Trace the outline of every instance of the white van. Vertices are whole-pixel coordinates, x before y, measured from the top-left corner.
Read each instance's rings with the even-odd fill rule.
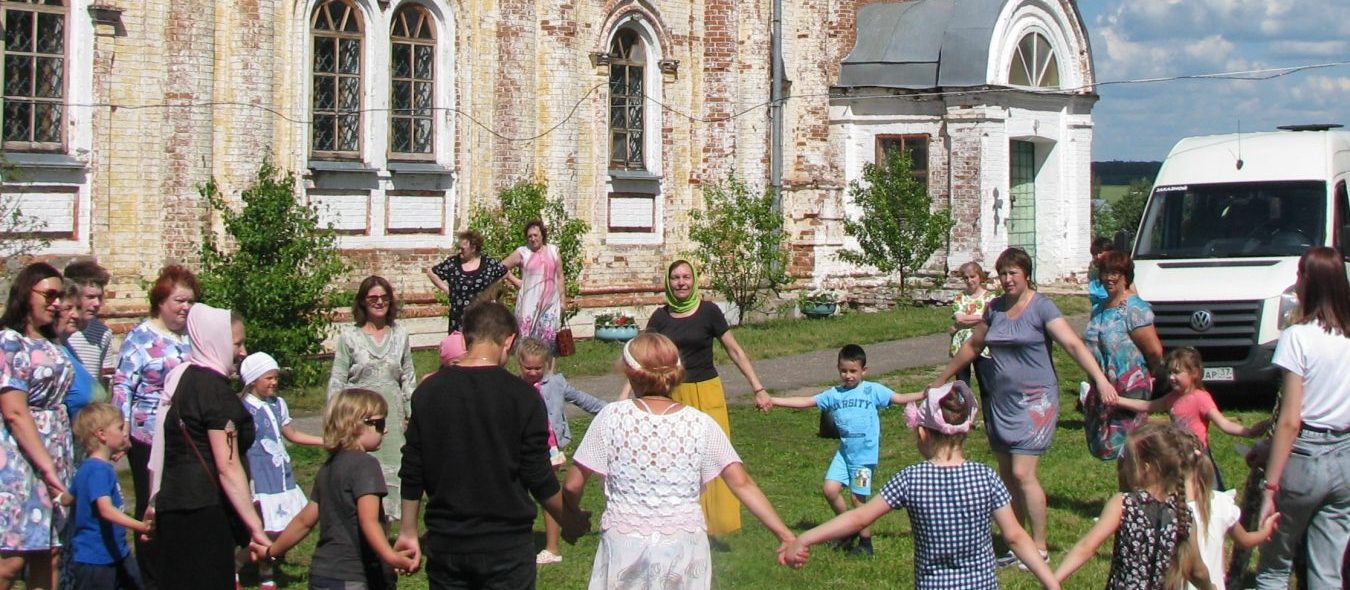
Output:
[[[1135,282],[1139,295],[1153,306],[1158,333],[1166,349],[1192,345],[1203,354],[1206,382],[1265,386],[1276,383],[1280,375],[1270,362],[1280,331],[1288,325],[1297,300],[1294,290],[1298,258],[1311,246],[1332,246],[1350,254],[1350,208],[1346,189],[1350,174],[1350,132],[1336,130],[1340,125],[1281,126],[1281,131],[1184,138],[1174,146],[1160,169],[1134,244]]]

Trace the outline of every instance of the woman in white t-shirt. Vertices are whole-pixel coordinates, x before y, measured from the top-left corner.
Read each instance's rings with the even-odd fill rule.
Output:
[[[1268,544],[1262,547],[1257,574],[1257,588],[1264,590],[1288,588],[1292,557],[1306,537],[1307,572],[1298,572],[1309,588],[1343,588],[1342,567],[1347,540],[1350,536],[1350,290],[1341,252],[1320,246],[1307,251],[1299,261],[1296,290],[1300,305],[1296,323],[1282,332],[1272,362],[1285,371],[1277,424],[1271,441],[1261,513],[1263,518],[1277,509],[1281,514],[1279,529]]]

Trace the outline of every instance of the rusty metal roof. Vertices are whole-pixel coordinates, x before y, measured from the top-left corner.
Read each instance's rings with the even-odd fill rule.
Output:
[[[841,64],[839,87],[880,87],[914,89],[979,86],[987,83],[988,60],[992,35],[997,18],[1008,0],[908,0],[903,2],[866,5],[859,9],[857,17],[857,38],[853,49]]]

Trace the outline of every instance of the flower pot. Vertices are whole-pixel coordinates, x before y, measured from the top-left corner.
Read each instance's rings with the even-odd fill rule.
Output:
[[[806,316],[810,318],[821,318],[833,315],[837,309],[837,303],[801,303],[800,308],[801,312]]]
[[[602,341],[615,342],[620,342],[630,340],[636,337],[639,331],[637,325],[633,324],[632,325],[614,326],[603,326],[597,325],[595,328],[595,338]]]

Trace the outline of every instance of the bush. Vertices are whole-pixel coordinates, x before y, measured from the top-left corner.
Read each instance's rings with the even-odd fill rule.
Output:
[[[294,176],[264,160],[253,183],[239,195],[244,207],[236,213],[221,195],[214,179],[199,188],[199,192],[221,217],[230,247],[228,251],[210,231],[203,236],[201,280],[205,303],[237,310],[244,316],[248,330],[248,348],[273,354],[281,366],[292,369],[286,378],[301,386],[318,383],[324,375],[312,357],[320,353],[330,322],[327,310],[350,302],[342,299],[334,281],[347,270],[336,249],[336,232],[320,225],[317,210],[297,199]]]
[[[1102,201],[1101,205],[1094,203],[1092,210],[1092,230],[1094,236],[1102,236],[1114,239],[1117,233],[1122,231],[1132,238],[1137,233],[1152,186],[1152,182],[1142,178],[1131,182],[1125,194],[1112,203]]]
[[[733,177],[724,184],[704,188],[704,210],[694,210],[691,215],[694,221],[689,235],[699,248],[694,255],[710,278],[712,289],[736,305],[738,311],[737,324],[743,323],[746,314],[760,308],[768,299],[768,292],[778,293],[781,287],[791,281],[786,271],[788,261],[787,234],[783,227],[783,215],[774,209],[772,189],[767,189],[757,196],[739,180]]]
[[[469,217],[469,228],[481,233],[484,238],[483,253],[498,259],[506,258],[516,247],[524,244],[523,229],[526,223],[534,219],[542,219],[548,230],[549,242],[556,245],[562,258],[567,301],[574,301],[580,290],[579,279],[583,264],[582,238],[590,229],[586,223],[569,215],[561,199],[548,199],[546,184],[541,182],[521,182],[500,192],[497,206],[474,205]],[[562,312],[567,319],[576,314],[576,305],[571,305]]]
[[[48,245],[49,241],[40,234],[47,226],[42,219],[24,214],[19,206],[18,195],[11,193],[0,193],[0,261],[5,261],[0,266],[0,280],[19,270],[27,259]],[[18,171],[0,157],[0,183],[11,184],[22,181]]]
[[[850,216],[843,220],[845,233],[858,241],[860,250],[842,250],[837,255],[840,260],[851,264],[873,266],[883,273],[899,273],[899,293],[905,294],[907,279],[922,269],[935,252],[946,243],[948,233],[955,223],[948,210],[933,210],[926,187],[912,176],[909,155],[903,150],[888,151],[885,165],[864,164],[862,183],[855,179],[848,187],[850,198],[861,210],[861,215],[855,218]]]

